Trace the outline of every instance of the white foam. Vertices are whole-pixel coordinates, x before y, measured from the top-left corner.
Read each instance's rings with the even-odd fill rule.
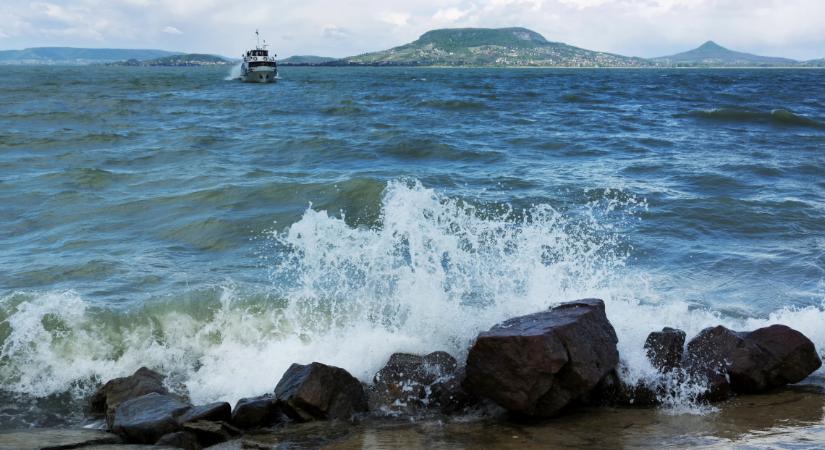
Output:
[[[232,66],[229,73],[225,79],[227,81],[237,80],[240,79],[241,75],[241,65],[243,65],[239,63],[237,64]]]
[[[668,326],[684,329],[690,337],[705,327],[721,324],[734,329],[749,329],[782,322],[807,334],[820,349],[825,348],[825,313],[822,308],[782,309],[766,318],[732,319],[691,306],[659,289],[657,279],[626,265],[628,257],[618,225],[633,217],[633,209],[645,206],[633,200],[598,202],[574,215],[563,214],[544,204],[526,211],[484,212],[413,182],[392,182],[384,194],[380,227],[350,227],[343,218],[309,208],[299,221],[270,237],[282,253],[272,271],[271,301],[253,306],[234,286],[226,286],[208,318],[197,319],[182,307],[148,311],[138,320],[101,320],[106,314],[72,292],[12,295],[1,301],[10,335],[3,343],[0,367],[3,389],[40,396],[69,390],[84,391],[77,383],[90,379],[104,380],[129,373],[144,365],[162,370],[187,385],[194,402],[237,399],[271,391],[289,364],[318,361],[343,367],[367,382],[395,351],[419,353],[444,350],[462,358],[476,333],[512,316],[538,311],[563,301],[587,297],[604,298],[608,316],[617,331],[624,375],[629,381],[660,377],[644,356],[643,344],[648,332]],[[688,388],[666,400],[676,411],[703,412],[688,401],[694,393]]]

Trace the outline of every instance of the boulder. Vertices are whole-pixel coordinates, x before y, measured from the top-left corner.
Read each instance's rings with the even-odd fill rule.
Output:
[[[650,386],[642,382],[635,384],[629,384],[622,380],[618,372],[614,370],[607,374],[599,383],[585,400],[585,403],[593,405],[616,405],[625,406],[648,407],[660,404],[658,386]]]
[[[367,398],[360,382],[345,370],[340,368],[314,362],[308,365],[293,364],[286,372],[276,387],[275,396],[282,404],[286,413],[296,421],[305,421],[335,419],[348,420],[356,413],[368,411]]]
[[[244,398],[238,401],[232,413],[231,422],[233,426],[243,429],[253,429],[266,427],[284,421],[284,419],[279,403],[271,396],[259,396],[261,397]]]
[[[183,426],[183,430],[193,434],[196,438],[198,444],[203,447],[207,447],[222,443],[233,439],[241,435],[240,430],[224,422],[201,421],[187,423]]]
[[[661,332],[652,332],[647,338],[644,346],[648,358],[653,366],[662,372],[668,372],[680,367],[683,356],[686,337],[686,333],[681,330],[666,327]]]
[[[187,431],[178,431],[176,432],[170,433],[163,436],[156,442],[156,445],[172,447],[185,450],[201,450],[203,447],[198,442],[197,437],[194,433]]]
[[[783,325],[775,325],[750,332],[734,332],[722,326],[705,329],[688,343],[686,359],[689,365],[706,371],[727,375],[732,391],[744,393],[753,393],[802,381],[821,366],[821,361],[813,343],[801,333]]]
[[[151,393],[140,397],[124,402],[116,408],[113,428],[114,432],[130,442],[145,444],[154,444],[164,435],[180,430],[178,419],[192,407],[174,396]]]
[[[113,424],[115,410],[121,403],[150,393],[169,394],[168,390],[164,385],[164,376],[143,366],[130,376],[110,380],[97,390],[90,399],[90,409],[92,414],[105,416],[109,429]]]
[[[435,352],[424,356],[400,353],[393,354],[386,365],[374,376],[373,384],[368,391],[370,410],[380,410],[392,415],[405,414],[416,414],[426,410],[440,410],[444,412],[455,412],[468,403],[469,396],[461,385],[463,373],[459,371],[456,359],[445,352]]]
[[[617,335],[606,317],[604,302],[596,299],[587,299],[563,304],[547,311],[508,320],[479,335],[469,352],[466,371],[466,385],[473,394],[492,400],[509,411],[520,415],[545,417],[552,416],[571,403],[587,396],[596,385],[618,365]]]
[[[206,420],[206,421],[231,422],[232,412],[231,404],[224,402],[217,402],[211,404],[196,406],[192,407],[187,413],[178,418],[179,423],[192,422]]]

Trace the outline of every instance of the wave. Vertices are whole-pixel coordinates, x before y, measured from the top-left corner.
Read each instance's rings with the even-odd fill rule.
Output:
[[[485,103],[465,100],[426,100],[417,104],[418,107],[422,107],[438,109],[450,111],[479,111],[487,109],[488,107]]]
[[[374,225],[359,226],[315,206],[307,209],[301,218],[284,229],[270,232],[261,256],[269,268],[271,284],[264,289],[224,282],[173,297],[155,299],[129,310],[94,304],[73,291],[12,293],[0,300],[0,391],[42,397],[69,392],[79,397],[88,393],[94,382],[128,374],[144,364],[162,371],[186,385],[194,402],[236,399],[271,391],[289,364],[319,361],[343,367],[367,383],[394,351],[421,353],[444,349],[462,359],[477,333],[508,317],[542,310],[563,301],[586,297],[602,297],[618,334],[623,376],[628,380],[659,380],[659,375],[644,356],[643,343],[648,333],[666,326],[679,327],[692,336],[705,327],[720,324],[736,329],[752,329],[772,323],[785,323],[807,334],[820,349],[825,348],[825,312],[822,307],[784,308],[764,317],[732,317],[696,306],[661,286],[666,282],[631,265],[631,249],[621,232],[623,222],[635,219],[645,204],[627,193],[607,192],[595,196],[583,210],[564,213],[544,204],[521,210],[486,207],[441,194],[414,181],[391,181],[382,194],[380,216]],[[689,389],[668,400],[675,409],[692,407]]]
[[[692,111],[686,114],[678,115],[676,117],[690,117],[721,122],[762,123],[784,126],[791,126],[821,128],[825,128],[825,123],[797,114],[785,109],[775,109],[769,112],[745,109],[733,108],[715,108],[717,109]]]

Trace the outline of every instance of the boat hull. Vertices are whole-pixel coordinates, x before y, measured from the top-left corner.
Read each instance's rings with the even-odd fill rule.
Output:
[[[252,83],[272,83],[277,81],[277,69],[265,66],[263,67],[256,67],[249,69],[243,69],[240,77],[241,81]]]

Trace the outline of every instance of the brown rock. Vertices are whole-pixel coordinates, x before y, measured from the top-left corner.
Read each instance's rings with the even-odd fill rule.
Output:
[[[511,412],[531,416],[552,416],[572,402],[586,396],[618,363],[617,337],[612,326],[606,318],[604,304],[601,300],[588,299],[564,304],[550,310],[508,320],[479,335],[468,356],[466,385],[472,393],[492,400]]]
[[[644,346],[648,357],[654,367],[658,369],[662,372],[668,372],[680,367],[683,357],[686,334],[684,331],[667,327],[659,332],[652,332],[647,338]]]
[[[275,396],[282,404],[286,413],[296,421],[305,421],[333,419],[347,420],[357,413],[367,411],[367,397],[360,382],[343,369],[315,362],[308,365],[293,364],[282,377],[275,390]]]
[[[150,393],[169,394],[168,390],[164,385],[164,376],[143,366],[130,376],[110,380],[96,391],[90,399],[90,407],[92,414],[105,416],[109,429],[111,429],[114,419],[114,412],[121,403]]]

